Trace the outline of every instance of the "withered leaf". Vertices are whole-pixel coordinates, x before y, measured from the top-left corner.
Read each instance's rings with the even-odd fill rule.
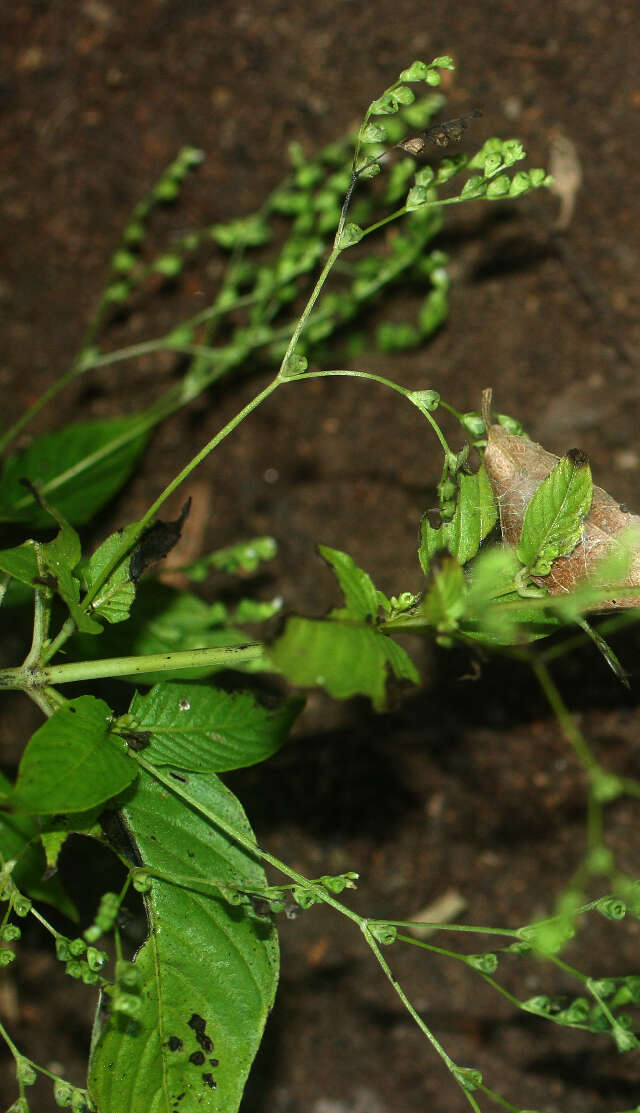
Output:
[[[626,510],[604,490],[594,485],[591,508],[585,519],[581,535],[573,551],[554,560],[547,575],[534,577],[536,583],[547,588],[551,595],[569,593],[592,579],[611,584],[611,592],[587,607],[591,610],[614,610],[640,606],[640,516]],[[489,418],[490,392],[486,392],[483,399],[488,441],[484,462],[498,506],[503,542],[515,548],[519,544],[525,512],[535,492],[561,459],[538,444],[507,432],[503,426],[491,423]],[[600,565],[619,554],[622,560],[623,572],[612,581],[597,573]],[[638,594],[620,592],[631,588],[638,588]],[[637,534],[629,552],[630,538]]]
[[[129,564],[129,577],[132,582],[137,583],[145,569],[150,565],[166,557],[179,540],[181,535],[182,527],[189,513],[191,504],[191,497],[185,503],[178,518],[173,521],[157,521],[142,534],[138,544],[133,550]]]

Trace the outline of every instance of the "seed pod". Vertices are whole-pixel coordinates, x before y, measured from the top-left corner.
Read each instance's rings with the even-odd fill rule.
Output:
[[[614,610],[640,606],[640,516],[630,513],[606,492],[594,484],[591,508],[585,520],[581,539],[571,553],[555,560],[548,575],[533,578],[553,595],[570,592],[593,576],[604,558],[628,551],[630,532],[637,534],[632,544],[632,552],[624,572],[615,582],[615,588],[639,588],[638,595],[616,595],[593,604],[592,610]],[[560,459],[536,443],[508,433],[501,425],[491,424],[489,409],[492,391],[484,391],[483,408],[488,440],[484,462],[498,506],[503,543],[513,547],[518,545],[526,509],[535,491],[558,463]]]

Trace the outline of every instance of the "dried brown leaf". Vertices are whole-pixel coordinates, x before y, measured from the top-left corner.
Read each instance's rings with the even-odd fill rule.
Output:
[[[631,531],[638,534],[626,573],[611,589],[640,587],[640,517],[628,511],[605,491],[594,485],[591,509],[585,520],[582,537],[575,549],[568,555],[555,560],[548,576],[536,578],[536,582],[546,587],[551,595],[568,593],[595,575],[602,559],[625,551]],[[560,459],[538,444],[507,432],[501,425],[491,424],[489,418],[490,392],[485,392],[483,403],[488,441],[484,462],[498,506],[502,536],[505,544],[515,547],[519,540],[526,508],[538,487]],[[636,595],[613,595],[592,608],[596,610],[613,610],[640,606],[640,593]]]

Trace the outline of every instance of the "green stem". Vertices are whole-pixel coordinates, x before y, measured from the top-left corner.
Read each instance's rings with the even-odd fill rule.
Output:
[[[512,929],[507,929],[463,924],[415,921],[375,920],[370,919],[368,922],[373,926],[409,927],[429,928],[433,931],[446,931],[505,936],[510,938],[519,939],[518,932]],[[413,943],[418,941],[408,937],[402,937],[405,942]]]
[[[190,461],[167,486],[148,509],[142,519],[138,522],[134,533],[114,554],[103,570],[101,575],[82,601],[83,607],[88,608],[118,564],[128,553],[147,527],[159,509],[180,485],[207,456],[254,410],[280,386],[280,381],[277,377],[260,392],[232,418],[225,425]]]
[[[471,968],[475,973],[479,975],[498,992],[518,1008],[522,1007],[520,1000],[508,991],[489,974],[468,962],[468,956],[413,938],[400,934],[397,937],[399,941],[428,950],[437,954],[454,959]],[[516,937],[515,931],[506,934]]]
[[[2,1023],[0,1021],[0,1036],[6,1043],[13,1056],[16,1060],[23,1058],[19,1050],[9,1035]]]
[[[148,762],[140,753],[129,751],[130,755],[137,764],[191,807],[195,809],[232,840],[241,847],[256,860],[265,862],[298,884],[312,890],[318,900],[328,904],[342,914],[346,916],[361,927],[364,920],[328,893],[324,886],[311,881],[260,847],[253,841],[218,814],[199,801],[195,800],[188,791],[161,769]]]
[[[333,247],[325,263],[302,313],[295,326],[293,331],[278,373],[277,381],[287,380],[286,369],[292,355],[295,351],[297,343],[332,268],[341,251],[339,241],[344,221],[341,216]]]
[[[373,952],[380,966],[395,992],[420,1030],[453,1075],[465,1096],[476,1113],[480,1113],[480,1109],[470,1091],[464,1087],[457,1076],[458,1069],[456,1064],[447,1053],[430,1029],[423,1020],[393,974],[389,965],[384,957],[376,940],[369,929],[368,921],[364,920],[360,926],[367,943]]]
[[[34,667],[40,659],[47,632],[50,613],[50,604],[46,594],[49,590],[37,585],[34,590],[34,617],[31,647],[23,664],[24,668]]]
[[[326,371],[305,372],[300,375],[293,376],[287,381],[292,382],[316,378],[331,377],[345,377],[361,379],[381,384],[399,393],[418,408],[420,412],[429,422],[444,452],[448,454],[450,450],[446,440],[438,424],[432,416],[431,413],[414,400],[412,391],[382,376],[370,372],[347,369],[331,369]]]
[[[573,748],[585,771],[589,774],[598,766],[595,758],[565,705],[546,665],[540,658],[532,657],[531,662],[531,667],[550,706],[559,722],[565,736]]]
[[[45,688],[26,688],[24,689],[29,698],[35,703],[46,718],[50,718],[66,700],[50,686]],[[6,687],[22,688],[22,685],[10,685]],[[21,670],[13,670],[17,672]]]
[[[0,671],[0,688],[24,690],[34,698],[36,691],[40,693],[49,686],[109,677],[132,676],[158,671],[172,671],[213,666],[233,668],[239,664],[261,658],[265,649],[259,642],[240,646],[206,648],[126,657],[107,658],[94,661],[83,661],[38,668],[15,668]]]

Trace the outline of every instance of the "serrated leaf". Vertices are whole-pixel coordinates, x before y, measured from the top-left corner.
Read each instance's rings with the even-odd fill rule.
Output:
[[[591,507],[593,488],[588,458],[578,450],[571,450],[554,468],[537,489],[525,511],[517,554],[523,565],[534,575],[545,577],[550,572],[552,564],[559,557],[571,554],[582,537],[584,520]]]
[[[130,706],[127,722],[136,731],[151,732],[150,744],[145,749],[145,758],[156,766],[168,764],[184,770],[221,772],[252,765],[267,759],[281,747],[304,703],[302,698],[289,699],[272,711],[260,705],[249,692],[230,693],[200,684],[167,683],[158,685],[145,695],[136,693]]]
[[[0,570],[7,573],[19,582],[31,586],[34,579],[39,573],[36,552],[36,542],[28,540],[19,546],[9,549],[0,551]]]
[[[197,812],[200,804],[253,840],[253,834],[239,803],[214,774],[192,774],[185,789],[193,803],[188,807],[143,770],[134,794],[122,814],[144,864],[167,875],[193,879],[190,889],[153,878],[146,902],[150,933],[135,960],[143,979],[140,995],[141,1011],[134,1021],[98,1013],[90,1060],[89,1091],[101,1113],[191,1113],[235,1113],[276,992],[279,965],[277,937],[272,923],[252,917],[244,906],[236,907],[207,892],[209,880],[260,889],[266,886],[265,874],[257,861]]]
[[[119,490],[131,473],[146,444],[149,435],[142,416],[135,415],[125,418],[66,426],[56,432],[37,437],[28,448],[6,461],[0,486],[0,521],[27,522],[36,527],[50,527],[51,521],[49,514],[39,506],[20,481],[24,476],[35,484],[42,495],[72,524],[85,524]]]
[[[16,809],[36,815],[85,811],[117,795],[135,779],[136,768],[115,739],[108,734],[112,714],[106,703],[91,696],[82,696],[70,701],[52,715],[31,737],[20,763],[16,785],[9,802]]]
[[[136,593],[136,587],[129,575],[129,557],[125,557],[116,567],[99,590],[91,605],[92,613],[99,614],[112,624],[124,621],[128,618]],[[101,544],[82,568],[82,573],[85,589],[90,592],[116,555],[129,540],[133,541],[137,528],[136,522],[112,534]]]
[[[65,891],[59,877],[55,876],[42,880],[47,863],[40,840],[40,832],[38,826],[29,816],[15,815],[0,812],[0,859],[3,863],[14,859],[16,863],[12,872],[12,878],[20,890],[32,899],[48,903],[73,920],[77,920],[77,910],[74,903]],[[0,794],[8,796],[13,786],[6,776],[0,771]]]
[[[302,687],[323,686],[335,699],[345,699],[359,694],[369,696],[376,711],[384,708],[386,684],[389,668],[398,679],[406,679],[418,685],[420,676],[404,650],[385,635],[370,627],[348,624],[344,622],[293,617],[287,621],[284,633],[268,648],[268,657],[274,667],[284,674],[293,683]]]
[[[341,609],[341,614],[352,619],[364,621],[374,619],[378,612],[378,602],[376,589],[369,575],[357,566],[348,554],[320,544],[318,548],[319,553],[332,569],[337,578],[345,600],[345,608]]]
[[[56,537],[50,542],[39,546],[43,570],[51,576],[55,582],[54,589],[66,605],[79,631],[92,635],[101,633],[102,626],[86,614],[79,605],[80,593],[80,582],[74,571],[81,557],[81,546],[78,534],[70,525],[64,523]]]
[[[493,528],[497,520],[496,503],[486,470],[483,465],[476,474],[470,475],[461,473],[457,478],[458,486],[455,512],[452,520],[443,522],[437,529],[430,525],[426,516],[422,519],[420,545],[418,554],[423,571],[427,574],[432,558],[437,551],[446,549],[455,556],[460,564],[464,565],[478,553],[481,544]]]

